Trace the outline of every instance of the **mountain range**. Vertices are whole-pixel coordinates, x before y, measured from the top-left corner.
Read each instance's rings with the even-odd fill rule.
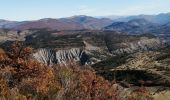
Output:
[[[102,18],[100,19],[88,16],[80,15],[82,16],[75,16],[66,18],[54,19],[50,18],[46,18],[38,20],[30,21],[23,21],[17,22],[19,21],[14,21],[0,20],[0,28],[5,28],[18,30],[31,29],[39,29],[46,28],[54,30],[78,30],[89,29],[93,29],[97,30],[109,25],[113,22],[111,19],[106,18]]]
[[[143,14],[139,15],[127,16],[108,16],[103,18],[109,18],[116,21],[126,22],[134,19],[144,19],[154,23],[161,24],[167,24],[165,23],[170,22],[170,13],[159,13],[161,14],[153,15],[147,15]]]
[[[163,31],[167,33],[168,26],[169,28],[168,22],[170,22],[170,13],[160,13],[162,14],[154,15],[145,15],[127,16],[109,17],[104,17],[100,18],[82,15],[69,17],[65,18],[51,19],[53,18],[46,18],[38,20],[26,21],[16,21],[0,20],[0,28],[14,29],[16,30],[35,29],[40,29],[45,28],[53,30],[96,30],[106,29],[107,30],[115,30],[123,32],[132,33],[150,32],[154,32],[154,30],[162,30],[162,28],[165,29],[167,29]]]

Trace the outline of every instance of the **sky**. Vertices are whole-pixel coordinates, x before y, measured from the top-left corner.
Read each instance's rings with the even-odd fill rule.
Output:
[[[152,14],[165,13],[170,12],[170,0],[0,0],[0,19],[13,20],[19,21],[28,20],[34,20],[44,18],[56,18],[67,17],[77,15],[100,16],[105,16],[116,15],[120,16],[129,15],[148,14]]]

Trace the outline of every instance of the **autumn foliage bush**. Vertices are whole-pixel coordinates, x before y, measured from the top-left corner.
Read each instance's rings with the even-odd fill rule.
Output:
[[[68,60],[67,65],[58,65],[48,66],[44,64],[38,62],[34,60],[29,57],[32,51],[32,48],[28,47],[24,47],[23,45],[18,42],[15,42],[15,43],[11,45],[11,49],[8,51],[1,53],[0,54],[0,100],[55,100],[120,100],[123,96],[120,95],[120,91],[121,92],[114,82],[110,82],[104,79],[103,77],[96,75],[95,71],[89,66],[79,66],[79,64],[73,61],[69,61]]]
[[[153,97],[152,99],[151,95],[148,90],[144,87],[140,87],[140,88],[134,90],[127,96],[128,100],[153,100]]]
[[[16,88],[20,90],[20,92],[28,94],[29,92],[32,93],[44,93],[44,94],[48,91],[48,87],[52,82],[54,77],[52,68],[38,62],[28,58],[32,50],[32,48],[28,47],[23,48],[21,44],[17,42],[15,42],[15,43],[11,45],[11,50],[7,51],[9,52],[1,53],[0,56],[0,76],[1,80],[5,80],[6,84],[5,86],[9,88]],[[8,97],[10,96],[5,96]]]
[[[77,66],[79,65],[74,62],[68,62],[69,64],[69,66],[65,66],[63,65],[55,67],[54,66],[55,74],[55,78],[59,81],[62,86],[63,90],[59,91],[62,93],[62,97],[61,94],[58,99],[63,100],[63,99],[66,100],[119,100],[119,91],[118,93],[117,88],[114,88],[112,83],[104,79],[103,77],[99,76],[96,75],[94,70],[88,66],[82,66],[84,67]]]

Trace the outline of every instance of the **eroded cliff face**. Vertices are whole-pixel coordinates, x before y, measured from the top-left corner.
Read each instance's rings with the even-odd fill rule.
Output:
[[[83,49],[77,48],[70,48],[72,49],[61,50],[55,51],[57,50],[47,49],[41,49],[37,50],[37,52],[32,54],[32,57],[39,61],[40,62],[50,65],[53,64],[66,64],[67,61],[71,60],[78,61],[83,65],[89,63],[89,59],[86,53]]]
[[[153,50],[158,48],[163,45],[162,44],[162,43],[160,39],[156,38],[152,38],[150,39],[146,37],[142,37],[139,41],[137,41],[126,43],[120,43],[119,45],[123,47],[112,51],[113,54],[120,54],[129,53],[133,53],[138,51],[142,51]]]

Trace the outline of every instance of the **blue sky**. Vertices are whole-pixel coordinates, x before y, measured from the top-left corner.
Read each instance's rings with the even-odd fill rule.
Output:
[[[170,12],[170,0],[0,0],[0,19],[15,20],[34,20],[42,18],[55,18],[66,17],[76,15],[80,15],[99,16],[120,15],[128,15],[147,14],[154,14]]]

